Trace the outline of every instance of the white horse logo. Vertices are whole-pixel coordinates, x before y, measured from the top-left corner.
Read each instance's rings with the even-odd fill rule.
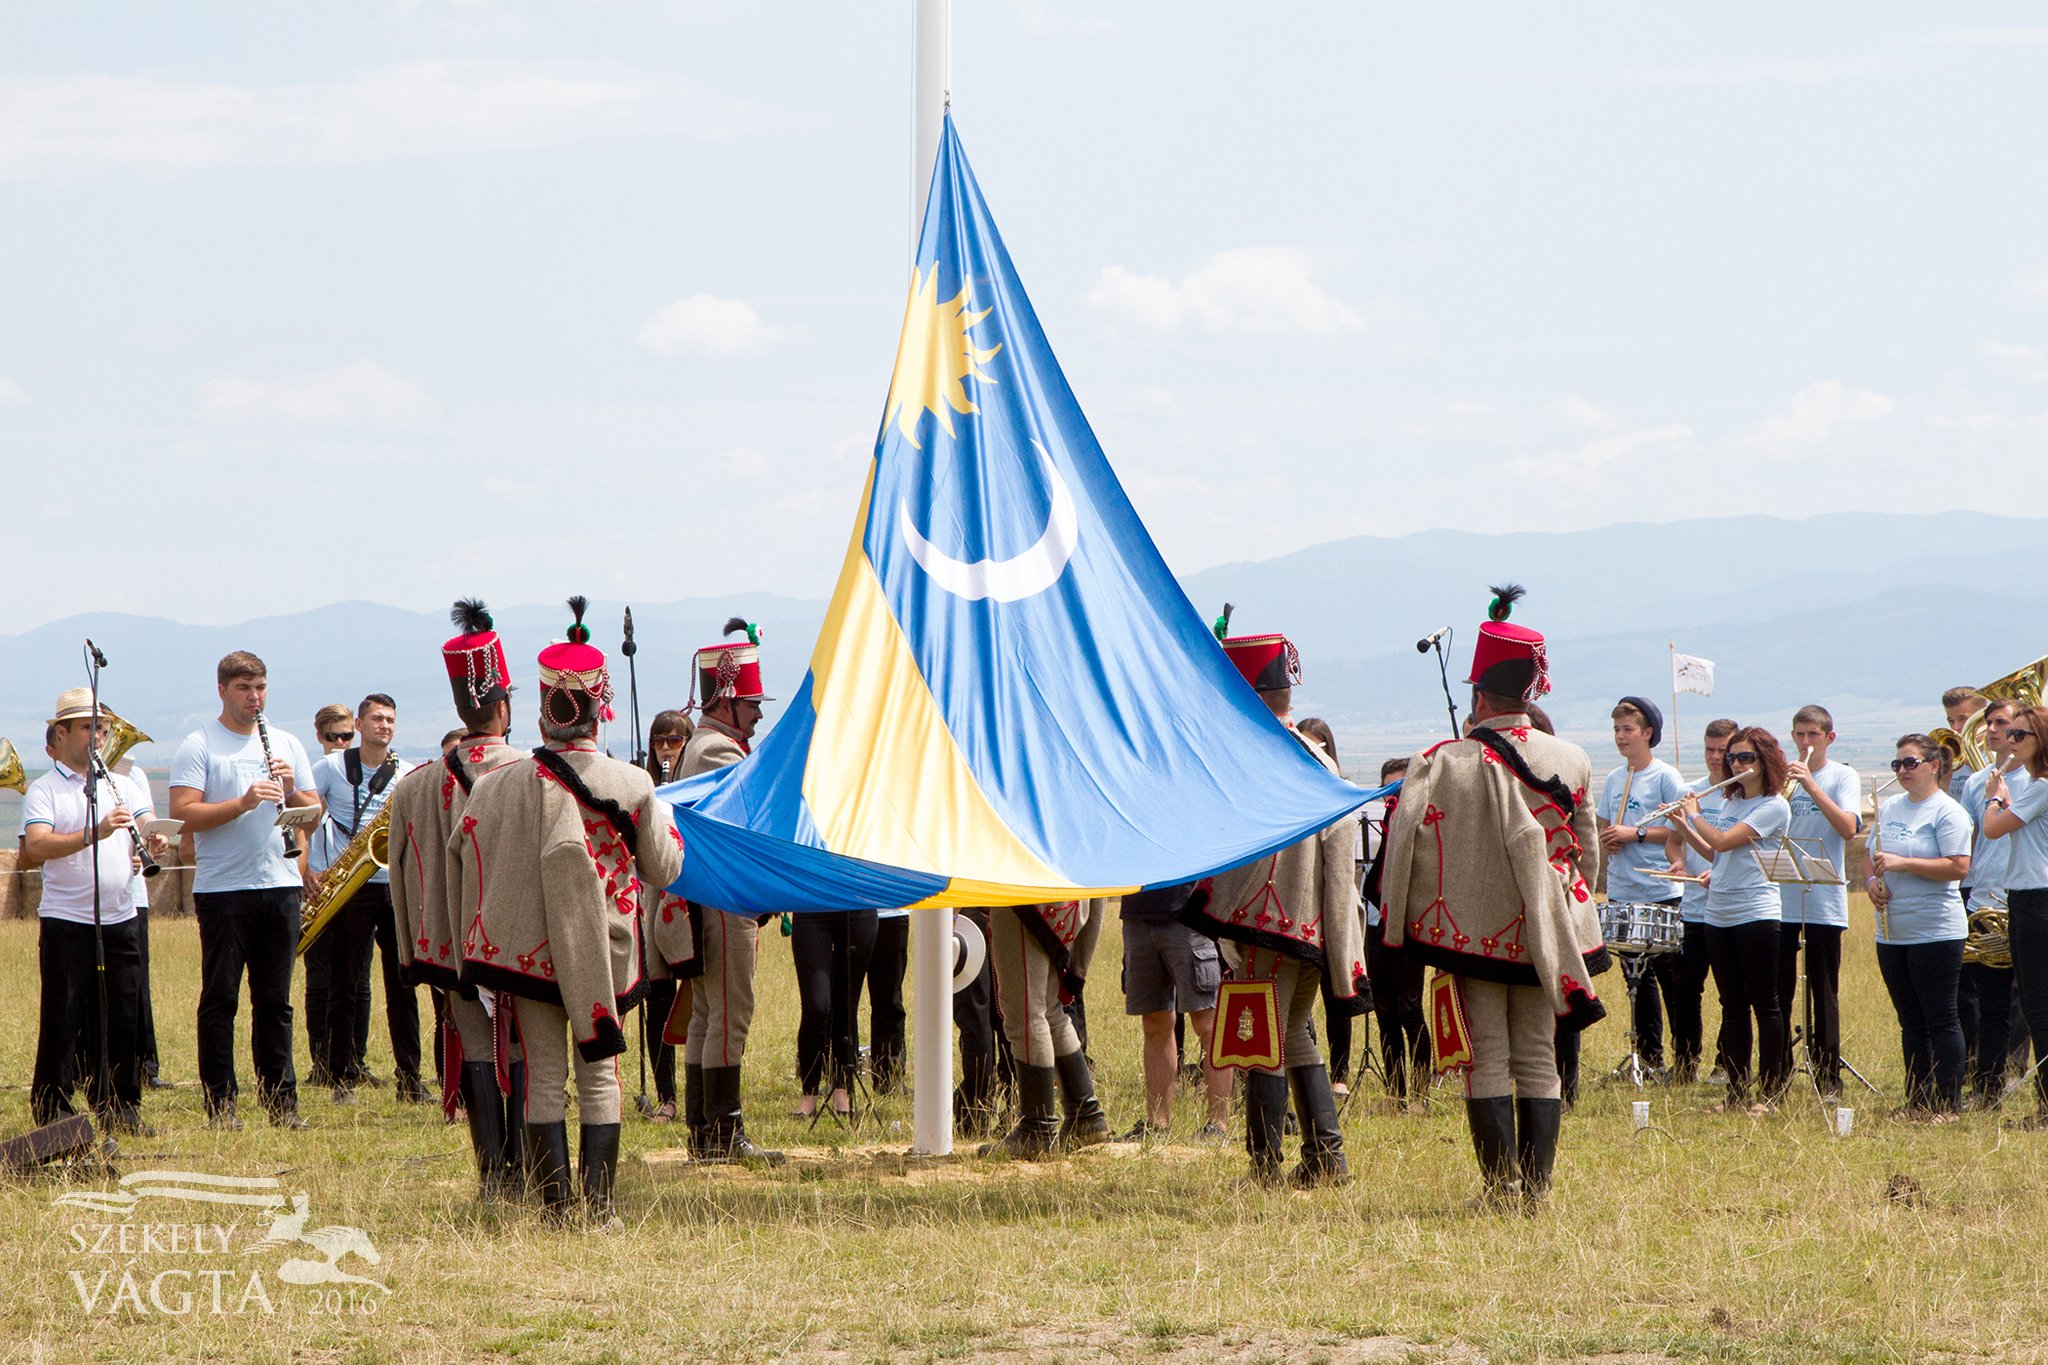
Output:
[[[371,1265],[381,1264],[381,1257],[367,1233],[353,1226],[332,1225],[306,1230],[309,1219],[308,1196],[302,1191],[293,1196],[291,1210],[273,1209],[257,1215],[270,1226],[264,1237],[245,1250],[246,1255],[282,1246],[304,1244],[320,1252],[322,1260],[295,1257],[285,1260],[278,1269],[279,1280],[298,1285],[341,1283],[368,1285],[388,1292],[388,1286],[371,1278],[346,1273],[339,1265],[347,1256],[356,1255]]]

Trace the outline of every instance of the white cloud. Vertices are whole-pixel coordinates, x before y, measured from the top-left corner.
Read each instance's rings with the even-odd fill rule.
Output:
[[[10,378],[0,376],[0,404],[25,402],[27,398],[26,392],[18,382]]]
[[[1552,413],[1570,424],[1592,430],[1611,430],[1618,424],[1615,417],[1579,395],[1574,394],[1562,397],[1552,402],[1549,406]]]
[[[1873,55],[1814,59],[1766,59],[1719,63],[1708,62],[1634,65],[1615,69],[1614,77],[1631,84],[1674,86],[1710,86],[1767,84],[1814,84],[1901,71],[1908,66],[1903,60]]]
[[[1487,403],[1471,400],[1456,400],[1447,404],[1444,410],[1445,414],[1453,417],[1491,415],[1493,408]]]
[[[2041,26],[2025,27],[2015,26],[1958,30],[1931,35],[1929,41],[1942,46],[1961,47],[2000,47],[2048,44],[2048,27]]]
[[[2015,294],[2024,301],[2048,303],[2048,264],[2039,268],[2024,272],[2015,280]]]
[[[1888,416],[1896,405],[1893,398],[1867,390],[1853,389],[1835,379],[1813,383],[1792,397],[1785,412],[1764,420],[1737,441],[1737,446],[1775,455],[1790,455],[1824,444],[1837,429],[1845,424],[1874,422]]]
[[[1108,320],[1161,331],[1191,327],[1210,332],[1298,332],[1322,334],[1363,329],[1364,321],[1352,307],[1317,283],[1312,253],[1284,247],[1239,248],[1217,254],[1179,281],[1134,273],[1117,264],[1105,267],[1084,301]]]
[[[1690,440],[1694,433],[1689,426],[1675,424],[1598,438],[1569,451],[1554,452],[1539,456],[1516,456],[1507,462],[1506,468],[1510,475],[1520,478],[1590,484],[1600,478],[1609,466],[1646,448],[1676,444]]]
[[[230,425],[275,421],[334,426],[419,426],[437,419],[440,409],[417,385],[370,360],[360,359],[333,370],[264,382],[239,375],[221,375],[202,385],[199,396],[199,417],[210,424]]]
[[[731,356],[763,353],[779,345],[807,341],[807,331],[800,326],[771,326],[744,300],[721,298],[701,292],[680,299],[655,312],[640,326],[636,337],[641,346],[659,355]]]
[[[416,61],[376,69],[342,80],[283,86],[237,86],[102,75],[0,79],[0,181],[67,177],[95,171],[125,170],[165,176],[230,165],[314,165],[372,161],[422,155],[558,146],[596,139],[650,135],[713,139],[792,124],[794,118],[746,100],[719,95],[678,76],[611,63],[476,60]]]
[[[2029,384],[2048,383],[2048,350],[2032,346],[1994,342],[1985,342],[1980,349],[1982,354],[1997,368]]]
[[[415,28],[471,39],[521,38],[527,31],[526,23],[496,0],[392,0],[391,11],[404,23]]]

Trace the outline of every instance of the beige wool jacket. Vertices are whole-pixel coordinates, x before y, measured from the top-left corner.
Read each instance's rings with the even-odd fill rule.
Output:
[[[478,780],[449,843],[459,862],[465,926],[463,980],[473,984],[561,1006],[567,1013],[580,1052],[587,1061],[620,1054],[626,1047],[621,1018],[644,994],[642,886],[665,887],[679,876],[684,852],[667,804],[655,798],[653,780],[639,767],[605,757],[588,740],[568,746],[551,743],[525,763],[508,764]],[[575,781],[558,776],[550,763],[565,764]]]
[[[1387,837],[1382,890],[1387,943],[1448,972],[1506,984],[1540,986],[1566,1028],[1583,1028],[1606,1014],[1590,980],[1608,965],[1591,888],[1598,870],[1598,846],[1590,793],[1590,761],[1581,748],[1535,729],[1525,714],[1492,718],[1486,724],[1523,763],[1533,784],[1477,737],[1444,743],[1411,758]]]
[[[1368,1007],[1362,908],[1356,883],[1359,824],[1355,815],[1348,816],[1284,849],[1211,877],[1206,898],[1198,891],[1181,913],[1182,920],[1208,936],[1278,951],[1324,971],[1335,997],[1354,1013]],[[1336,770],[1320,746],[1303,739],[1304,747],[1331,771]]]
[[[474,997],[475,988],[461,983],[461,924],[455,909],[460,892],[460,866],[450,851],[450,838],[468,800],[468,786],[487,772],[530,757],[528,751],[507,744],[501,736],[464,741],[446,760],[416,767],[399,780],[389,799],[390,892],[394,908],[400,959],[414,982]]]

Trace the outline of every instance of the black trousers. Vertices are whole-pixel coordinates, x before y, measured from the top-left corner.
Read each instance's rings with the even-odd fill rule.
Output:
[[[1706,926],[1706,938],[1709,960],[1721,1005],[1723,1019],[1722,1040],[1730,1099],[1745,1100],[1749,1093],[1753,1015],[1757,1061],[1763,1098],[1774,1100],[1785,1090],[1786,1068],[1785,1025],[1777,994],[1777,961],[1781,928],[1776,920],[1754,920],[1728,927]]]
[[[904,1068],[906,1052],[906,1014],[903,989],[909,961],[910,917],[906,915],[878,919],[873,948],[867,965],[866,982],[870,1013],[870,1078],[876,1093],[888,1093],[896,1086]]]
[[[245,972],[250,992],[252,1057],[259,1099],[274,1114],[296,1109],[296,1076],[293,1063],[291,980],[300,923],[300,888],[290,887],[195,893],[195,910],[200,932],[202,983],[197,1012],[198,1060],[205,1107],[210,1115],[238,1096],[234,1049],[234,1028]]]
[[[398,949],[395,916],[387,884],[366,884],[356,899],[371,895],[376,909],[373,922],[375,943],[381,967],[386,1006],[386,1017],[392,1050],[395,1079],[400,1085],[420,1083],[422,1053],[419,1004],[416,987],[408,980]],[[357,1029],[359,1057],[366,1051],[367,1015]],[[366,971],[357,998],[367,1001],[369,994]]]
[[[674,1006],[680,986],[674,978],[665,977],[649,983],[648,993],[641,1012],[641,1022],[655,1089],[656,1102],[672,1104],[676,1101],[675,1074],[675,1045],[664,1041],[664,1026]]]
[[[1993,968],[1980,963],[1965,963],[1961,968],[1958,987],[1958,1011],[1969,1059],[1972,1088],[1982,1097],[1996,1100],[2003,1092],[2010,1041],[2010,1020],[2014,971],[2010,968]]]
[[[368,972],[374,943],[376,906],[370,892],[383,889],[365,885],[333,918],[309,951],[325,945],[328,982],[322,1000],[326,1018],[318,1030],[326,1049],[321,1059],[331,1083],[345,1086],[366,1074],[365,1051],[358,1043],[359,1030],[366,1035],[369,991]],[[315,994],[310,984],[306,993],[308,1013],[316,1006]]]
[[[1323,972],[1320,979],[1320,990],[1328,1048],[1328,1072],[1331,1082],[1348,1084],[1353,1037],[1353,1016],[1337,1001],[1329,972]]]
[[[2036,1061],[2048,1055],[2048,889],[2008,890],[2009,930],[2013,960],[2014,986],[2027,1024]],[[2036,1097],[2043,1108],[2048,1110],[2048,1065],[2035,1072]]]
[[[1839,999],[1842,927],[1783,923],[1780,927],[1777,986],[1780,1009],[1787,1025],[1786,1075],[1792,1069],[1791,1040],[1794,1028],[1804,1029],[1807,1055],[1815,1081],[1824,1097],[1839,1094],[1841,1088]],[[1803,1011],[1798,986],[1802,939],[1804,944],[1806,989]]]
[[[954,993],[953,1016],[960,1040],[961,1076],[956,1092],[956,1114],[974,1110],[992,1118],[996,1110],[995,1093],[1007,1050],[995,1001],[992,962],[986,957],[978,974]],[[988,934],[988,913],[986,909],[965,909],[959,913],[982,931],[985,942]]]
[[[1877,961],[1900,1022],[1908,1103],[1920,1108],[1951,1112],[1959,1110],[1964,1066],[1964,1041],[1955,1005],[1963,940],[1919,944],[1877,944]]]
[[[160,1062],[150,988],[149,927],[149,912],[146,906],[138,906],[135,920],[138,946],[138,1008],[136,1024],[136,1050],[143,1075],[153,1078],[159,1074]]]
[[[106,1035],[107,1071],[99,1069],[101,1038],[97,957],[94,926],[46,917],[39,924],[40,1009],[38,1034],[30,1087],[31,1116],[39,1126],[73,1112],[74,1058],[79,1062],[90,1108],[97,1114],[134,1113],[140,1098],[140,1071],[136,1040],[140,961],[136,921],[101,926],[100,934],[106,961],[107,1027]]]
[[[876,944],[878,913],[871,909],[794,915],[791,940],[800,1002],[800,1019],[797,1037],[797,1068],[804,1095],[821,1094],[830,1053],[833,1088],[848,1085],[858,1063],[857,1014],[859,998]]]
[[[304,995],[303,1014],[309,1052],[318,1082],[330,1084],[335,1082],[328,1070],[329,1047],[327,1029],[334,958],[339,940],[335,925],[331,924],[309,947],[303,957]],[[371,1012],[371,988],[366,961],[356,977],[356,1002],[351,1016],[355,1022],[352,1056],[358,1060],[366,1054],[368,1023]],[[359,1078],[359,1072],[349,1071],[340,1079],[352,1081]]]
[[[1366,949],[1367,969],[1374,1000],[1373,1011],[1380,1029],[1380,1052],[1388,1093],[1397,1100],[1408,1097],[1412,1068],[1416,1089],[1427,1090],[1430,1073],[1430,1036],[1424,1008],[1425,964],[1398,948],[1389,948],[1384,941],[1384,924],[1368,926]]]
[[[1700,1060],[1703,1044],[1703,996],[1710,969],[1706,947],[1706,925],[1697,921],[1684,921],[1681,951],[1673,957],[1670,975],[1664,979],[1664,997],[1674,1061],[1683,1068],[1695,1068]]]
[[[1659,953],[1649,955],[1636,984],[1632,1017],[1636,1040],[1636,1051],[1646,1065],[1660,1068],[1664,1065],[1666,1003],[1679,990],[1680,954]],[[1678,1029],[1674,1021],[1673,1030],[1675,1050]],[[1670,905],[1675,911],[1678,901],[1658,902]]]

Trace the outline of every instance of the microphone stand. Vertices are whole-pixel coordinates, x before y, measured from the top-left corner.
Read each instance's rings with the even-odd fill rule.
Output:
[[[1441,684],[1445,696],[1451,729],[1451,735],[1454,740],[1462,737],[1457,710],[1448,682],[1448,674],[1442,639],[1441,636],[1432,642],[1439,666]]]
[[[98,1030],[97,1083],[108,1097],[108,1114],[118,1105],[109,1056],[110,1010],[99,872],[97,787],[104,764],[100,756],[99,733],[100,717],[99,674],[104,665],[104,655],[87,641],[85,656],[92,706],[89,757],[86,779],[86,846],[90,851]],[[88,1087],[89,1105],[92,1087]]]
[[[633,764],[642,771],[646,770],[647,761],[637,695],[637,647],[631,610],[628,605],[624,611],[621,651],[627,662],[629,678],[629,717],[633,733]],[[644,1116],[651,1116],[655,1110],[647,1094],[648,1065],[646,1028],[650,1011],[643,1001],[640,1011],[641,1022],[638,1034],[639,1089],[635,1102],[636,1110]],[[643,944],[643,974],[645,969]]]

